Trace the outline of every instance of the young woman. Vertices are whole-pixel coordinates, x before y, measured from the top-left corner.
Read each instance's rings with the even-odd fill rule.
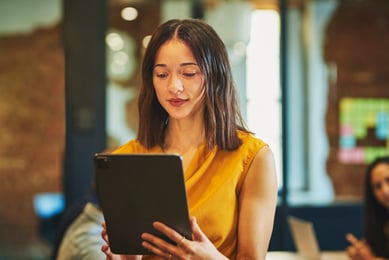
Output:
[[[148,233],[141,235],[144,241],[142,245],[157,256],[119,256],[112,254],[109,248],[109,242],[104,225],[102,235],[107,243],[102,248],[108,259],[254,259],[265,259],[272,231],[277,198],[277,179],[273,155],[267,144],[250,133],[244,126],[238,107],[234,83],[225,45],[213,29],[203,21],[194,19],[167,21],[156,29],[146,50],[142,67],[142,81],[138,105],[140,121],[137,138],[117,149],[113,153],[175,153],[183,156],[183,164],[193,236],[193,240],[186,240],[176,231],[157,221],[153,227],[167,236],[177,244],[170,244]]]
[[[347,251],[351,260],[364,260],[389,259],[389,157],[379,157],[368,166],[365,178],[365,239],[359,240],[349,233],[346,238],[350,241],[351,245]]]

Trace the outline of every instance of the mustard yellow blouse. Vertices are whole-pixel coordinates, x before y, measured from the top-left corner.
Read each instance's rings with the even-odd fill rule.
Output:
[[[231,151],[226,151],[220,150],[216,147],[212,150],[207,152],[204,143],[197,151],[185,172],[185,179],[189,208],[189,215],[195,216],[200,227],[221,253],[230,259],[234,259],[236,254],[237,244],[238,208],[238,198],[242,184],[252,161],[259,150],[266,145],[263,141],[250,134],[239,131],[238,136],[242,140],[242,144],[237,150]],[[133,140],[117,149],[112,153],[163,153],[162,148],[158,146],[148,149],[143,146],[136,140]],[[145,256],[144,259],[160,259],[157,257]]]

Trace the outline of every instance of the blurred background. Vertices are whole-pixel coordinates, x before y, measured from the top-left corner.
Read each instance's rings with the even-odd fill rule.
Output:
[[[270,144],[275,154],[279,177],[279,203],[270,250],[295,250],[285,221],[287,215],[295,215],[314,222],[321,247],[326,250],[342,250],[347,244],[343,237],[346,232],[362,234],[362,212],[363,178],[367,164],[377,156],[388,154],[389,141],[389,1],[383,0],[136,0],[0,0],[0,259],[48,259],[56,231],[64,210],[88,191],[93,180],[93,154],[122,144],[136,135],[137,125],[136,97],[140,82],[140,63],[150,35],[158,24],[172,18],[202,18],[212,25],[224,41],[228,50],[239,93],[241,108],[249,128],[258,136]]]

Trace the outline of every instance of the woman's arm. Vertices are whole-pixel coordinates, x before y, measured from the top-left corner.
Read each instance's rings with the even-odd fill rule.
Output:
[[[276,170],[273,155],[269,147],[266,146],[259,151],[253,161],[243,184],[239,199],[240,208],[239,210],[238,245],[238,255],[237,259],[265,259],[269,244],[273,228],[274,219],[277,200],[278,187]]]

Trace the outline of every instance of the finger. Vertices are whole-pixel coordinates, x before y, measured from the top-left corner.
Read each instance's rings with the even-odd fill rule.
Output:
[[[178,242],[175,244],[179,247],[183,247],[185,244],[186,239],[185,236],[182,236]]]
[[[101,251],[106,255],[106,259],[112,259],[112,251],[111,253],[110,249],[108,245],[104,245],[101,247]]]
[[[184,239],[187,239],[179,233],[172,229],[166,225],[160,222],[154,222],[153,224],[154,228],[155,228],[166,235],[169,238],[178,246],[184,242]]]
[[[203,233],[198,224],[197,221],[196,217],[192,217],[190,220],[193,234],[194,240],[199,241],[205,241],[203,240],[207,238],[206,237],[204,233]]]
[[[346,235],[346,239],[353,245],[355,245],[359,244],[360,241],[353,235],[353,234],[349,233]]]
[[[106,230],[103,229],[101,232],[101,236],[106,243],[109,244],[108,236]]]
[[[102,223],[102,227],[103,227],[101,232],[101,236],[106,243],[109,244],[108,235],[107,236],[106,224],[104,220]]]
[[[142,242],[142,246],[154,254],[162,257],[168,259],[171,251],[167,249],[167,248],[160,245],[156,240],[152,239],[147,239],[147,240]],[[143,239],[143,234],[142,237]],[[170,258],[172,258],[171,256]]]
[[[366,250],[367,244],[364,240],[360,240],[355,237],[355,236],[352,235],[348,237],[348,240],[356,251],[357,251],[356,254],[360,255],[364,249],[365,250]]]

